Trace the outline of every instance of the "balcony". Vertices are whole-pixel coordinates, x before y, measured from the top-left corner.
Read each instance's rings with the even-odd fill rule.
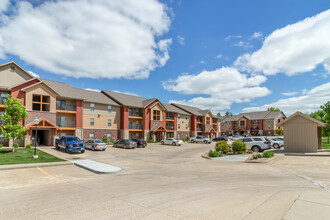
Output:
[[[246,126],[234,126],[234,130],[246,130]]]
[[[200,117],[197,118],[197,123],[202,123],[203,121],[204,120]]]
[[[259,130],[259,127],[257,126],[251,126],[251,130]]]
[[[63,111],[76,111],[76,105],[67,104],[65,105],[56,104],[56,110]]]
[[[64,128],[75,128],[76,126],[76,122],[74,121],[60,121],[62,122],[58,122],[55,124],[59,127]]]
[[[135,111],[129,111],[129,112],[128,116],[135,117],[143,117],[143,112]]]
[[[166,130],[174,130],[174,126],[170,125],[166,125]]]
[[[202,131],[203,129],[201,127],[197,127],[197,131]]]
[[[141,125],[137,125],[129,124],[129,129],[138,130],[143,130],[143,126]]]
[[[174,115],[172,114],[166,114],[166,120],[174,120]]]

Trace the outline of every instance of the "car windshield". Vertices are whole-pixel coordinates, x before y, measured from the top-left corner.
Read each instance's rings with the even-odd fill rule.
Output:
[[[70,142],[74,142],[79,141],[81,140],[77,137],[68,137],[67,136],[66,141]]]
[[[103,142],[99,140],[96,140],[93,142],[98,143],[103,143]]]

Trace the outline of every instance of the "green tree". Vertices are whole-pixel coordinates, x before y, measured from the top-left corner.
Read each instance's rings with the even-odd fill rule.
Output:
[[[220,117],[221,115],[220,111],[219,113],[218,111],[217,116]]]
[[[232,116],[234,115],[230,112],[228,111],[224,114],[227,116]]]
[[[5,140],[13,140],[13,142],[17,139],[23,140],[23,135],[26,131],[26,128],[22,127],[24,126],[19,123],[22,121],[29,115],[26,111],[25,106],[22,105],[22,100],[14,98],[12,98],[12,95],[9,95],[7,99],[4,102],[5,108],[5,112],[1,115],[1,119],[3,122],[3,124],[0,124],[0,134],[3,135]],[[14,145],[13,147],[13,153],[14,151]]]
[[[105,134],[102,139],[103,142],[107,144],[108,144],[108,140],[109,142],[108,137],[106,134]]]
[[[277,135],[283,135],[283,129],[276,129],[275,131]]]
[[[277,112],[278,111],[282,111],[278,108],[272,107],[270,107],[266,110],[268,111]]]
[[[323,105],[320,106],[321,109],[310,114],[310,116],[327,124],[330,124],[330,101],[329,101]],[[330,142],[330,129],[329,127],[326,127],[322,128],[322,136],[328,138],[328,145]]]

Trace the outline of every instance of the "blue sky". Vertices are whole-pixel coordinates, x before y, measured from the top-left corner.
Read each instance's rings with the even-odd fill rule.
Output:
[[[234,113],[262,110],[270,106],[280,107],[285,113],[290,114],[297,110],[308,112],[316,110],[319,105],[330,99],[330,49],[330,28],[329,1],[287,0],[277,1],[222,1],[210,0],[206,1],[142,0],[137,3],[131,0],[121,1],[111,1],[99,0],[91,2],[74,0],[66,1],[13,1],[5,0],[0,5],[0,58],[2,63],[13,60],[24,68],[37,74],[41,77],[69,83],[74,87],[126,92],[149,98],[157,97],[165,103],[172,101],[196,106],[204,109],[209,108],[214,112],[230,111]],[[78,10],[73,9],[79,5]]]

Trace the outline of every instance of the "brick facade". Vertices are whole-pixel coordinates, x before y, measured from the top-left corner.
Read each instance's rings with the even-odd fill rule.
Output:
[[[94,139],[98,139],[102,140],[104,135],[110,133],[111,133],[111,139],[113,140],[117,140],[120,136],[120,130],[101,129],[84,129],[83,132],[83,139],[85,140],[89,140],[90,134],[90,133],[94,133]]]
[[[190,137],[190,131],[177,131],[177,137],[183,139],[187,137],[187,136]]]
[[[26,112],[30,115],[25,119],[25,125],[30,124],[36,117],[40,119],[45,119],[50,122],[56,125],[56,113],[46,112],[32,111],[28,111]]]

